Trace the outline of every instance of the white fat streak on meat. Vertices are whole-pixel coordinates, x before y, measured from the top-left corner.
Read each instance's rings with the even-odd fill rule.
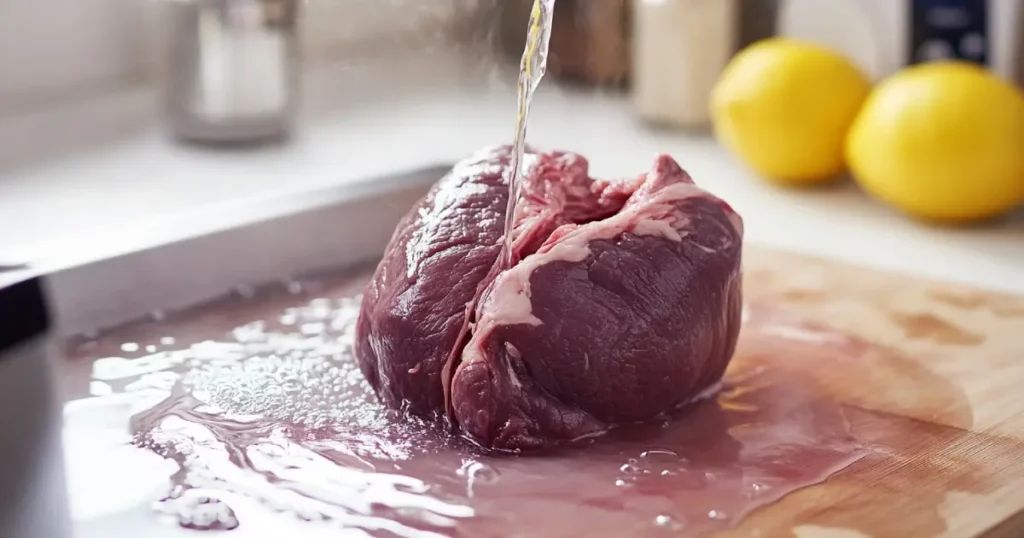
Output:
[[[485,302],[479,310],[482,314],[475,325],[471,339],[463,350],[462,362],[483,361],[484,353],[483,345],[487,337],[497,326],[519,324],[540,326],[543,322],[532,313],[530,278],[539,267],[556,262],[579,263],[590,255],[591,241],[613,239],[625,232],[643,236],[658,236],[679,243],[687,234],[688,219],[676,207],[677,203],[688,198],[699,197],[716,198],[694,184],[673,159],[666,155],[660,155],[642,185],[619,213],[603,220],[556,231],[552,238],[539,251],[524,258],[514,267],[500,274],[494,282]],[[738,231],[742,235],[742,219],[724,204],[723,208]]]

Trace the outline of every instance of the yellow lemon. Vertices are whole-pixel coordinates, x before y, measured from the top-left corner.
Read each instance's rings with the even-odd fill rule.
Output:
[[[758,173],[773,182],[783,184],[806,184],[830,180],[845,171],[843,147],[847,131],[871,87],[869,79],[850,61],[838,53],[824,47],[787,38],[772,38],[755,43],[737,54],[729,63],[714,86],[711,97],[711,113],[716,136],[721,143]]]
[[[868,193],[918,218],[942,221],[969,221],[991,218],[1007,211],[1024,199],[1024,97],[1019,90],[980,67],[963,62],[951,61],[925,64],[906,69],[885,79],[870,95],[851,128],[846,145],[846,153],[854,177]]]

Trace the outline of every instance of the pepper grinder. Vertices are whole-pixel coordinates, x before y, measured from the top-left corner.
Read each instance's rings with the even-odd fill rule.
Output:
[[[294,125],[297,106],[299,62],[298,30],[299,0],[162,0],[162,103],[167,127],[174,136],[187,141],[217,143],[240,143],[284,139],[290,135]]]

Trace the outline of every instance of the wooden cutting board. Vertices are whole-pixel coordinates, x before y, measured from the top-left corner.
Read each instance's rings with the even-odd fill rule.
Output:
[[[860,461],[823,484],[794,493],[773,506],[750,515],[739,529],[723,534],[730,537],[791,536],[799,538],[1024,537],[1024,297],[1016,297],[757,248],[748,248],[745,254],[745,297],[803,314],[871,342],[887,346],[898,359],[865,356],[863,368],[854,365],[842,372],[815,372],[836,398],[849,405],[853,417],[860,411],[886,417],[892,427],[882,434],[889,451]]]
[[[715,535],[730,538],[1016,538],[1024,536],[1024,354],[1024,299],[790,254],[748,247],[744,256],[746,300],[834,327],[861,340],[842,340],[863,344],[847,361],[824,360],[829,342],[819,344],[808,360],[785,361],[787,350],[795,357],[792,346],[767,350],[781,369],[793,362],[802,377],[807,373],[831,399],[844,404],[854,431],[877,443],[869,455],[820,484],[796,492],[747,516],[738,528]],[[188,318],[185,340],[215,339],[237,325],[280,312],[284,305],[272,302],[248,309],[198,311]],[[132,328],[76,355],[84,359],[118,355],[125,341],[144,343],[159,340],[168,327],[159,323]],[[751,329],[742,340],[734,365],[750,358],[758,332]],[[339,276],[338,297],[360,288],[348,277]],[[257,527],[241,526],[231,533],[249,537]],[[293,532],[300,536],[305,529],[297,519]],[[88,384],[72,389],[88,394]]]

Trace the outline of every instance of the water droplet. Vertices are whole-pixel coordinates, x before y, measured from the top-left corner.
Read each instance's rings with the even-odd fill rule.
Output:
[[[654,522],[656,526],[667,529],[676,530],[680,530],[684,528],[683,522],[668,515],[659,515],[655,517]]]
[[[174,345],[176,341],[177,340],[173,337],[165,336],[167,337],[162,337],[160,340],[160,344],[163,345],[169,346],[170,345]]]
[[[146,352],[151,353],[155,353],[157,350],[157,346],[153,345],[147,345],[145,349],[146,349]]]
[[[755,498],[765,493],[771,489],[771,486],[755,482],[746,486],[746,490],[744,493],[745,497],[750,498]]]
[[[661,477],[662,476],[676,476],[678,473],[675,471],[669,469],[665,469],[660,472]]]
[[[726,513],[722,511],[718,510],[710,510],[708,513],[708,518],[715,520],[724,520],[728,517]]]
[[[620,471],[627,474],[636,474],[640,472],[640,470],[635,464],[631,463],[627,463],[620,466]]]
[[[630,485],[630,483],[622,479],[617,479],[614,484],[618,487],[626,487]]]
[[[135,343],[128,342],[121,345],[121,350],[127,352],[137,352],[140,348],[139,344]]]

